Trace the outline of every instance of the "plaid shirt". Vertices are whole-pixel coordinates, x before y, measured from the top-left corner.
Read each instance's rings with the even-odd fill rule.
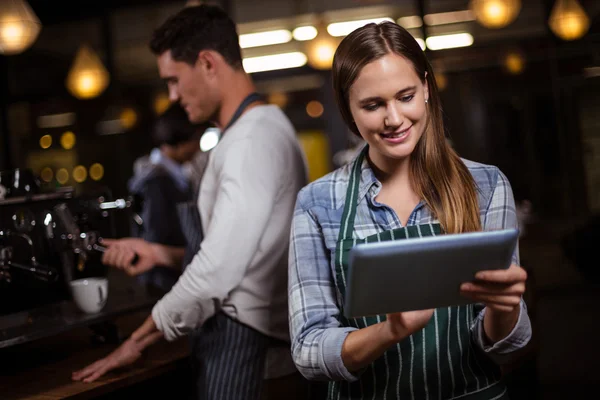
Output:
[[[357,329],[350,327],[341,327],[339,320],[341,299],[335,285],[335,269],[334,258],[352,162],[305,187],[298,195],[291,234],[289,262],[289,311],[293,358],[300,372],[309,379],[355,381],[358,377],[347,370],[341,358],[342,345],[348,333]],[[514,228],[518,226],[512,189],[507,179],[498,168],[469,161],[463,160],[473,176],[478,189],[478,197],[483,230]],[[362,167],[355,223],[354,238],[362,238],[384,231],[403,227],[393,209],[375,201],[381,187],[365,157]],[[525,304],[521,300],[521,309],[518,321],[512,332],[504,339],[490,346],[483,337],[483,319],[485,308],[477,315],[471,330],[475,345],[499,363],[511,353],[525,346],[531,338],[531,327]],[[437,222],[424,202],[420,202],[410,215],[407,225],[416,225]],[[518,263],[518,248],[513,256],[513,262]]]

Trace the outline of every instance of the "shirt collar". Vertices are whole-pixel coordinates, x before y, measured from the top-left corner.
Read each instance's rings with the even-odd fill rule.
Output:
[[[359,186],[359,191],[357,199],[357,203],[361,202],[365,196],[370,193],[373,201],[375,196],[379,193],[382,184],[376,177],[368,161],[368,157],[364,157],[362,161],[361,168],[361,176]],[[415,211],[421,208],[426,204],[422,198],[416,207]],[[362,152],[362,149],[354,160],[355,161]],[[352,173],[352,169],[350,169],[350,173]],[[375,189],[372,191],[373,187]]]
[[[361,170],[361,174],[359,186],[359,191],[358,195],[357,202],[359,202],[370,192],[373,187],[376,187],[376,192],[378,193],[381,187],[381,183],[376,177],[372,169],[369,164],[367,156],[362,159]]]

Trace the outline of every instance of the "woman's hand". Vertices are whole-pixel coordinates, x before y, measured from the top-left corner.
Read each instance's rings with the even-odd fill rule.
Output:
[[[477,302],[485,304],[487,308],[497,311],[509,313],[514,311],[519,306],[521,298],[525,291],[526,286],[527,274],[523,268],[513,263],[508,269],[483,271],[477,273],[473,282],[468,282],[461,285],[461,294]]]
[[[461,285],[461,294],[476,302],[486,304],[486,313],[484,319],[484,329],[487,336],[493,343],[503,339],[511,332],[518,320],[521,299],[526,289],[527,272],[521,267],[513,263],[508,269],[483,271],[477,273],[473,282],[468,282]]]
[[[421,310],[388,314],[387,313],[385,323],[393,339],[397,342],[424,328],[427,324],[433,315],[435,309],[428,309],[426,310]]]
[[[349,333],[342,346],[342,359],[349,372],[356,372],[370,364],[392,346],[426,326],[434,313],[434,309],[386,314],[386,321],[357,330]]]

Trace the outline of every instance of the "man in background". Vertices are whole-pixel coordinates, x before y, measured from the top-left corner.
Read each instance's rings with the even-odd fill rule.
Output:
[[[131,235],[155,243],[171,246],[183,247],[187,244],[178,217],[177,204],[190,201],[194,198],[194,181],[196,177],[190,175],[189,163],[199,156],[200,151],[199,140],[203,133],[211,126],[207,123],[199,124],[191,124],[186,113],[179,104],[174,103],[162,114],[157,119],[151,136],[156,146],[148,156],[140,157],[134,164],[134,176],[128,181],[128,188],[140,205],[138,212],[139,217],[132,221]],[[152,269],[138,276],[140,282],[166,292],[175,284],[181,272],[181,265],[176,268],[171,268],[158,265]]]

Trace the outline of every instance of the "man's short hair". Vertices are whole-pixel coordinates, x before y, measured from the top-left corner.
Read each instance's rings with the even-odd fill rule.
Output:
[[[151,51],[156,55],[160,55],[170,50],[172,58],[176,61],[185,62],[191,65],[195,64],[199,52],[203,50],[213,50],[222,55],[229,65],[237,69],[242,69],[242,59],[238,36],[235,23],[220,7],[212,5],[187,6],[170,18],[154,31],[150,44]]]
[[[179,103],[173,103],[166,111],[157,118],[152,135],[155,146],[159,146],[165,144],[173,146],[192,140],[197,139],[212,125],[210,123],[192,124],[189,120],[186,111],[181,107]]]

